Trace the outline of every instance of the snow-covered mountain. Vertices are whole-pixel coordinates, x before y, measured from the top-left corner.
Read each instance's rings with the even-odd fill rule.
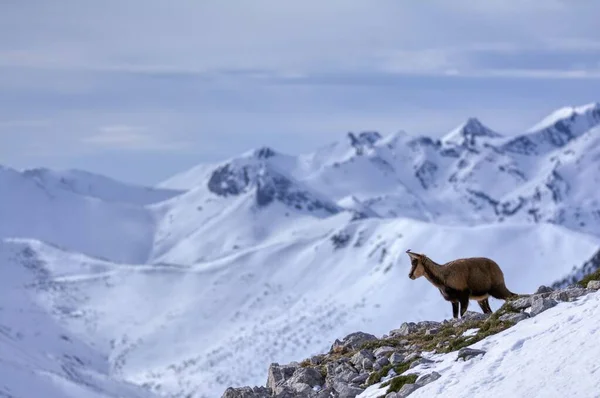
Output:
[[[14,255],[0,259],[0,269],[28,273],[33,280],[24,286],[10,271],[1,283],[21,291],[17,303],[23,300],[64,330],[65,336],[91,348],[90,357],[100,357],[107,368],[86,366],[114,383],[133,382],[165,397],[219,397],[226,386],[262,384],[263,372],[270,362],[288,362],[328,348],[334,339],[359,329],[381,334],[409,320],[437,320],[451,316],[451,308],[427,282],[409,280],[406,248],[426,253],[439,263],[465,256],[489,256],[502,265],[510,290],[525,293],[563,278],[592,257],[600,245],[600,199],[595,188],[600,177],[600,104],[565,110],[520,136],[502,136],[472,117],[439,140],[400,132],[385,136],[375,132],[349,133],[344,139],[305,155],[292,156],[264,147],[218,163],[199,165],[148,190],[78,171],[60,172],[39,169],[21,172],[0,168],[0,239],[35,261],[35,273]],[[0,311],[0,324],[24,328],[29,316]],[[41,338],[30,349],[43,355],[63,347]]]

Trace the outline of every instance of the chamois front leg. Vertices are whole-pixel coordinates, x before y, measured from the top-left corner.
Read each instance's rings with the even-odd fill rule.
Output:
[[[459,309],[459,303],[456,301],[452,302],[453,317],[454,319],[458,319]]]
[[[459,300],[460,306],[460,313],[461,319],[464,315],[464,314],[467,310],[469,303],[469,293],[462,295]]]

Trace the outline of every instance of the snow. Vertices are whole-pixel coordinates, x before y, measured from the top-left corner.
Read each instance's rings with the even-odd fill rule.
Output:
[[[339,141],[300,156],[285,155],[270,148],[260,148],[215,164],[203,164],[173,177],[154,188],[139,187],[85,172],[38,169],[21,172],[0,166],[0,249],[9,254],[0,257],[0,338],[5,339],[3,327],[10,328],[9,340],[3,340],[2,353],[10,353],[6,373],[0,373],[0,389],[6,374],[31,386],[23,395],[35,395],[36,388],[47,388],[51,395],[93,396],[92,385],[100,396],[151,396],[130,384],[143,385],[157,394],[198,397],[219,397],[228,386],[264,384],[265,371],[271,362],[286,363],[328,350],[333,341],[358,330],[382,336],[406,321],[441,320],[452,316],[451,307],[426,280],[410,281],[407,249],[422,252],[441,263],[460,257],[485,256],[496,260],[504,271],[509,290],[526,294],[561,279],[588,260],[600,246],[600,203],[596,188],[600,174],[600,131],[591,107],[584,118],[576,120],[577,133],[563,145],[553,146],[546,139],[544,151],[517,152],[504,148],[507,139],[490,134],[465,146],[402,133],[383,135],[373,132],[352,133]],[[493,310],[503,302],[491,300]]]
[[[429,357],[437,362],[425,369],[421,365],[404,373],[428,373],[435,371],[441,374],[441,378],[413,392],[410,396],[416,398],[443,395],[449,397],[476,396],[495,397],[516,396],[571,397],[598,397],[600,389],[599,364],[600,347],[597,343],[600,329],[598,318],[600,311],[600,293],[591,293],[572,302],[563,302],[533,318],[522,321],[513,327],[474,344],[469,347],[484,350],[486,354],[467,361],[456,361],[457,352]],[[385,390],[375,385],[357,397],[370,398],[385,394]]]
[[[574,107],[573,106],[563,107],[558,109],[547,116],[540,121],[529,129],[528,132],[534,132],[538,131],[543,130],[550,127],[559,121],[571,118],[575,116],[584,115],[595,110],[600,109],[600,103],[596,102]]]

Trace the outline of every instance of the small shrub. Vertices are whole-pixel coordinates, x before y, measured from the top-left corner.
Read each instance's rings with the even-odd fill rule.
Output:
[[[403,376],[398,376],[382,384],[382,386],[389,386],[388,393],[394,392],[398,392],[406,384],[414,384],[418,378],[418,374],[411,374]]]
[[[600,269],[599,269],[594,272],[586,276],[579,281],[578,284],[583,287],[587,287],[587,285],[590,281],[595,280],[600,280]]]

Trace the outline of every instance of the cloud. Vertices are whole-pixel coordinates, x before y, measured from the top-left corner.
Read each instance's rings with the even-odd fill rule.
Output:
[[[184,150],[189,143],[184,141],[170,140],[166,137],[162,137],[158,134],[149,132],[147,128],[143,127],[124,125],[110,125],[101,127],[96,133],[86,136],[81,139],[82,143],[101,149],[135,151],[179,151]]]

